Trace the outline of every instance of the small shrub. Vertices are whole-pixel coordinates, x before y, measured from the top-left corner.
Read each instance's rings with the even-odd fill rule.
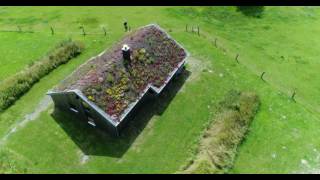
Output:
[[[265,8],[264,6],[237,6],[237,11],[239,11],[243,13],[244,15],[254,17],[261,18]]]
[[[80,54],[84,47],[81,43],[68,40],[62,42],[51,51],[41,60],[38,61],[29,67],[24,70],[5,80],[1,83],[0,90],[0,112],[4,110],[14,103],[18,99],[32,87],[32,85],[39,81],[43,77],[59,66],[59,65],[64,64],[74,57]]]
[[[231,90],[226,96],[223,101],[219,103],[219,112],[216,116],[214,121],[204,133],[205,133],[206,138],[202,140],[197,159],[194,161],[195,163],[188,167],[185,172],[188,173],[225,173],[228,169],[232,167],[238,146],[243,140],[251,122],[257,112],[260,102],[259,98],[255,93],[249,92],[242,92]]]
[[[107,79],[106,79],[108,83],[113,84],[114,82],[114,78],[112,74],[110,73],[109,72],[106,76]]]

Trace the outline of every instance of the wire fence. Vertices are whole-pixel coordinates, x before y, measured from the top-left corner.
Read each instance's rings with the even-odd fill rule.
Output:
[[[225,55],[227,51],[227,49],[220,44],[218,42],[218,38],[214,37],[216,38],[212,39],[212,36],[208,33],[202,30],[200,33],[200,26],[198,25],[190,25],[186,24],[185,28],[185,32],[193,34],[211,41],[211,44],[216,48],[220,49]],[[296,102],[297,90],[298,90],[297,88],[293,88],[289,94],[290,99],[294,102]],[[258,75],[263,82],[268,82],[268,81],[265,77],[266,75],[266,71],[262,71],[259,76],[259,73]],[[240,55],[239,53],[235,53],[235,60],[237,64],[238,64],[242,63],[239,61]]]
[[[38,29],[27,27],[29,28],[23,28],[18,26],[16,27],[11,27],[4,29],[0,29],[0,33],[19,33],[24,34],[43,33],[47,33],[48,35],[65,34],[70,34],[81,35],[85,36],[88,35],[105,36],[109,35],[111,33],[110,29],[105,28],[107,27],[102,27],[99,29],[88,29],[88,31],[85,27],[81,26],[77,28],[72,28],[75,29],[80,29],[78,30],[62,30],[58,28],[55,28],[52,26],[47,27],[43,28],[36,28]]]

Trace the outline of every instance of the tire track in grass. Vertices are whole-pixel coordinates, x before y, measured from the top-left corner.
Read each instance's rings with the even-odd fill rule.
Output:
[[[44,111],[49,107],[52,102],[49,96],[45,96],[39,103],[38,105],[32,113],[26,114],[22,120],[15,121],[18,122],[11,126],[10,130],[0,139],[0,147],[4,145],[7,141],[9,137],[20,129],[24,127],[29,122],[36,119],[40,114],[40,113]]]

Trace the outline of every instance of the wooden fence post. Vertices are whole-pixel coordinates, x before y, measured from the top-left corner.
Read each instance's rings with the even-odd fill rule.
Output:
[[[262,73],[260,77],[261,80],[265,81],[263,78],[266,72],[262,72]]]
[[[200,35],[200,30],[199,26],[197,26],[198,34],[199,37]]]
[[[86,34],[83,26],[81,26],[80,29],[82,29],[82,35],[85,36],[86,36]]]
[[[54,35],[54,30],[52,26],[50,27],[51,31],[51,34]]]
[[[102,28],[104,32],[104,36],[108,35],[107,34],[105,27],[102,27]]]
[[[235,59],[237,62],[238,63],[239,63],[238,59],[239,55],[238,53],[235,58]]]
[[[295,98],[296,94],[296,88],[291,96],[291,99],[295,102],[296,102]]]

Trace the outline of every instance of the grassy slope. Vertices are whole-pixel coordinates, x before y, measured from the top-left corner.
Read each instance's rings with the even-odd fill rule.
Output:
[[[197,141],[200,133],[210,117],[212,112],[211,106],[218,102],[227,90],[234,88],[257,91],[262,100],[261,111],[253,122],[247,141],[242,145],[233,172],[290,172],[304,170],[301,164],[301,159],[310,160],[311,167],[317,167],[317,162],[312,161],[317,156],[318,142],[317,136],[320,123],[317,113],[312,112],[299,103],[294,103],[284,94],[277,90],[281,83],[275,81],[270,85],[259,80],[257,74],[260,70],[248,65],[256,64],[256,66],[267,67],[262,61],[249,62],[266,51],[252,47],[254,43],[243,42],[236,46],[238,36],[244,35],[249,31],[232,31],[230,21],[228,28],[220,26],[222,23],[201,26],[214,37],[225,38],[224,47],[232,49],[243,47],[252,51],[246,58],[241,54],[241,64],[237,65],[229,53],[225,54],[212,46],[208,39],[187,33],[183,33],[185,24],[190,21],[183,17],[171,18],[163,8],[159,9],[140,7],[123,9],[113,8],[89,7],[85,10],[74,8],[62,8],[49,7],[36,9],[14,7],[6,16],[17,19],[27,12],[31,12],[29,17],[36,17],[44,12],[49,16],[55,16],[59,18],[51,21],[60,30],[79,31],[76,27],[80,22],[88,24],[86,29],[98,32],[100,24],[107,26],[110,35],[105,41],[97,36],[88,36],[84,38],[72,33],[66,33],[66,37],[71,36],[75,38],[84,40],[89,50],[75,60],[59,68],[35,85],[30,92],[4,113],[0,115],[0,138],[17,122],[23,118],[25,114],[32,112],[42,98],[45,92],[61,80],[89,57],[101,51],[122,35],[122,27],[123,11],[131,15],[129,21],[133,28],[142,25],[152,22],[156,22],[166,29],[171,29],[174,37],[185,46],[195,58],[190,59],[188,68],[192,73],[180,91],[170,103],[162,115],[144,119],[148,124],[142,133],[135,139],[136,134],[116,141],[102,135],[100,136],[83,127],[80,132],[71,125],[67,126],[72,132],[64,131],[51,116],[52,107],[41,115],[37,120],[31,122],[10,137],[6,147],[24,157],[30,172],[138,172],[153,173],[174,172],[185,163]],[[81,165],[81,149],[90,155],[89,161]],[[39,21],[33,24],[32,28],[48,29],[48,24]],[[274,44],[265,43],[265,47],[271,55]],[[290,12],[290,8],[282,9],[273,8],[272,11],[281,12],[286,11]],[[290,70],[282,76],[290,82]],[[312,82],[300,81],[311,87],[316,84]],[[73,140],[69,137],[70,133],[79,138]],[[4,26],[12,27],[7,21]],[[256,38],[256,42],[265,42]],[[137,118],[142,119],[145,113]],[[244,32],[235,36],[236,32]],[[240,16],[245,22],[246,18]],[[64,116],[61,121],[69,116]],[[241,52],[250,52],[243,50]]]

